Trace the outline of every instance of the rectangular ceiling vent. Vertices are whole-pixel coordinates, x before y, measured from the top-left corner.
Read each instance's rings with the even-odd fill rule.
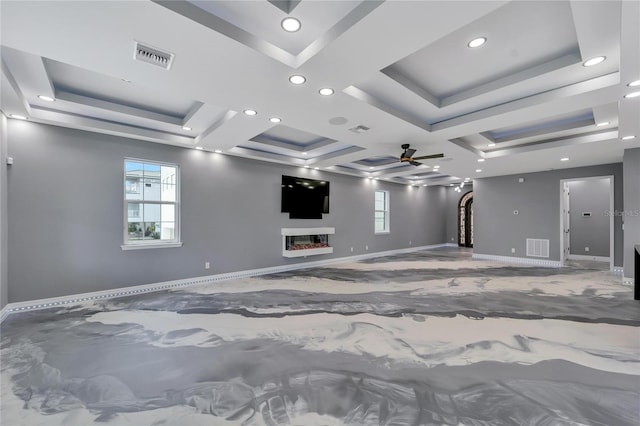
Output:
[[[171,53],[162,51],[156,48],[154,48],[136,41],[134,44],[134,59],[154,65],[169,70],[173,62],[175,55]]]
[[[549,258],[549,239],[526,239],[526,255],[532,257],[536,257]]]

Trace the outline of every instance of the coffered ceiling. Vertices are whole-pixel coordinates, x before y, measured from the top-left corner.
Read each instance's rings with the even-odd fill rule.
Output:
[[[416,185],[447,184],[473,178],[622,161],[623,149],[640,146],[640,97],[624,98],[640,89],[629,84],[640,79],[640,1],[317,1],[305,0],[195,1],[47,1],[0,1],[2,73],[0,107],[6,116],[21,115],[33,121],[203,150],[202,155],[228,155]],[[400,161],[401,144],[410,144],[418,156],[443,153],[445,158],[423,160],[418,167]],[[286,17],[299,18],[301,29],[286,33],[280,25]],[[468,42],[479,37],[487,38],[482,46],[470,49]],[[305,76],[305,84],[293,85],[288,79],[293,75]],[[598,65],[584,66],[585,61],[600,56],[607,58]],[[321,88],[333,88],[333,95],[320,96]]]

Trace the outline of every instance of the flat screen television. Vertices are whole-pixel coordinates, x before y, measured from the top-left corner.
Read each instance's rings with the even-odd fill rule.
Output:
[[[318,180],[288,176],[282,175],[281,205],[281,211],[289,213],[290,219],[321,219],[323,213],[329,213],[329,181]]]

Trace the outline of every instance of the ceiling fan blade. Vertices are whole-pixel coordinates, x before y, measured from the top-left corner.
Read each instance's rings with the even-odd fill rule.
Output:
[[[401,158],[411,158],[412,156],[416,151],[415,149],[406,149],[401,156]]]
[[[437,158],[443,158],[444,156],[443,152],[438,154],[435,154],[423,156],[412,158],[415,160],[419,160]]]
[[[414,166],[418,166],[422,164],[422,163],[415,161],[410,161],[410,165],[411,164]]]

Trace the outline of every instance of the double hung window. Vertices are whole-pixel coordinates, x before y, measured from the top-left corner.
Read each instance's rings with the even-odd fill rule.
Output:
[[[125,179],[124,189],[125,221],[124,244],[122,249],[180,246],[179,220],[180,215],[179,202],[179,169],[177,165],[140,160],[125,159],[124,163]]]

